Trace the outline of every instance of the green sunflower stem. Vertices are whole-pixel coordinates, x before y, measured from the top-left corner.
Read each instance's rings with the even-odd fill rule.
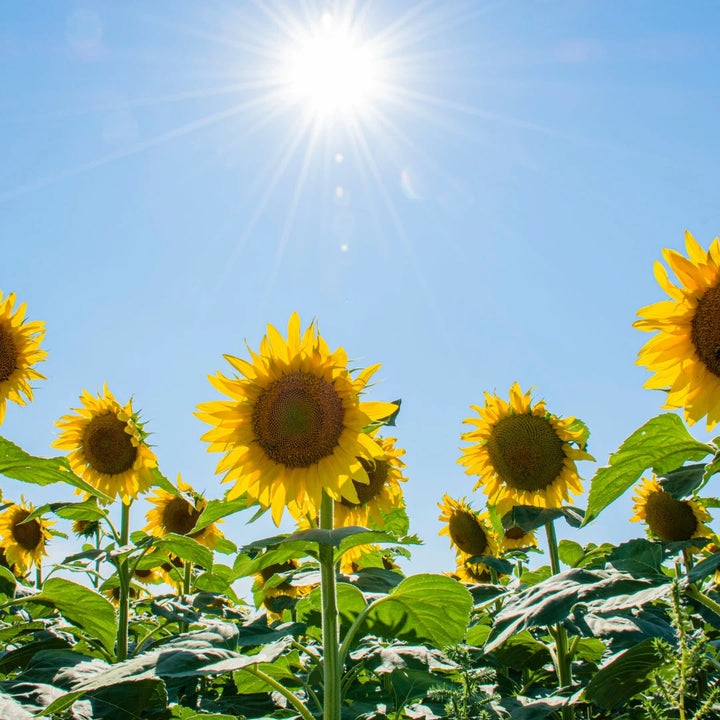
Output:
[[[184,560],[184,568],[182,590],[183,598],[183,602],[185,602],[184,596],[190,594],[192,570],[192,564],[188,560]],[[187,622],[181,622],[181,632],[186,633],[189,627]]]
[[[562,623],[558,623],[555,627],[556,649],[558,686],[561,691],[572,684],[571,658],[568,652],[568,639],[566,630]],[[552,574],[557,575],[561,572],[557,537],[555,531],[554,522],[550,521],[545,526],[549,550]],[[575,716],[572,706],[564,706],[562,710],[562,720],[574,720]]]
[[[36,588],[41,591],[43,582],[42,573],[42,567],[39,561],[36,565]]]
[[[128,559],[124,558],[119,564],[118,573],[120,588],[117,645],[116,657],[118,662],[122,662],[127,658],[128,644],[129,610],[129,590],[130,580]],[[129,544],[129,525],[130,505],[123,502],[121,519],[120,540],[121,547]]]
[[[324,695],[324,709],[323,720],[340,720],[341,686],[341,669],[339,659],[338,615],[336,582],[333,545],[327,543],[319,543],[319,555],[321,574],[322,619],[323,657]],[[320,514],[320,529],[333,530],[333,499],[323,490]]]

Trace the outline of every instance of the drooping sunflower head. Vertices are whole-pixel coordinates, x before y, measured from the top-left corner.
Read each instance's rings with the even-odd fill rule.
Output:
[[[516,381],[510,389],[510,403],[486,392],[484,406],[470,406],[479,413],[479,418],[466,418],[465,423],[473,425],[477,428],[462,435],[462,439],[473,444],[462,450],[463,455],[458,462],[466,467],[466,474],[480,476],[474,488],[482,487],[492,505],[514,504],[541,507],[559,507],[563,501],[572,502],[572,495],[580,495],[583,490],[574,460],[594,458],[574,445],[582,442],[583,431],[571,429],[575,418],[562,419],[547,412],[543,400],[532,405],[530,391],[524,394]]]
[[[462,583],[471,585],[489,583],[493,580],[490,569],[485,563],[476,563],[458,562],[455,572],[451,575]]]
[[[88,538],[95,537],[101,526],[100,522],[97,520],[75,520],[72,524],[72,532],[79,537],[84,538]]]
[[[113,605],[119,606],[120,598],[120,586],[116,577],[113,577],[103,583],[99,588],[100,592],[108,598]],[[135,583],[130,583],[128,596],[131,601],[137,599],[148,591]]]
[[[347,356],[342,347],[331,353],[313,322],[301,336],[299,316],[295,312],[290,318],[287,340],[270,324],[261,343],[259,355],[250,350],[252,362],[225,356],[241,377],[210,376],[211,383],[231,400],[205,403],[198,406],[197,417],[213,426],[202,438],[210,443],[209,451],[225,453],[217,467],[217,473],[225,473],[224,482],[235,482],[227,497],[230,501],[246,492],[249,499],[271,509],[273,520],[279,524],[285,506],[319,509],[323,490],[336,501],[359,502],[354,480],[368,484],[368,474],[360,459],[373,460],[382,458],[382,452],[377,443],[362,430],[373,421],[387,417],[397,409],[392,403],[360,402],[360,396],[370,378],[380,366],[373,366],[353,376],[347,368]]]
[[[643,479],[642,483],[635,488],[637,495],[633,497],[634,504],[633,508],[634,514],[630,521],[637,522],[644,521],[651,535],[667,542],[685,541],[702,537],[711,537],[712,531],[703,523],[711,521],[709,513],[700,503],[694,500],[677,499],[663,489],[654,475],[651,479]]]
[[[524,549],[538,546],[537,540],[533,531],[527,532],[518,526],[505,529],[500,539],[501,552],[518,549]]]
[[[61,431],[59,437],[52,443],[53,447],[70,451],[68,459],[73,472],[112,498],[119,495],[126,504],[151,487],[153,481],[152,470],[158,464],[155,456],[147,445],[145,432],[137,414],[133,412],[131,399],[124,407],[119,404],[105,384],[103,393],[96,398],[84,390],[81,399],[83,407],[75,409],[76,415],[66,415],[55,423]]]
[[[384,438],[374,437],[384,456],[373,460],[362,457],[358,459],[367,473],[370,482],[366,484],[353,480],[359,502],[343,498],[335,504],[335,527],[357,526],[366,526],[372,522],[381,527],[383,523],[383,513],[388,513],[395,507],[403,507],[403,493],[400,484],[408,479],[402,475],[402,468],[406,465],[400,458],[405,454],[405,450],[395,447],[395,438]]]
[[[3,423],[6,409],[6,401],[10,400],[20,405],[24,405],[33,399],[33,391],[29,381],[46,378],[32,368],[35,364],[45,360],[47,352],[39,348],[45,333],[44,323],[39,321],[25,322],[26,307],[25,302],[15,309],[16,294],[12,293],[4,298],[0,290],[0,426]]]
[[[498,552],[497,540],[491,527],[485,522],[486,518],[475,511],[465,502],[465,498],[458,501],[445,494],[442,502],[437,505],[442,510],[439,520],[447,524],[440,530],[439,535],[449,535],[452,547],[455,548],[459,559],[463,561],[476,556],[496,556]]]
[[[15,566],[21,573],[27,570],[33,565],[38,566],[42,563],[42,555],[47,555],[46,544],[50,537],[49,527],[55,523],[40,517],[25,522],[33,510],[33,505],[26,505],[24,498],[20,504],[13,504],[0,515],[0,547],[4,552],[5,558],[9,566]]]
[[[672,298],[643,308],[636,313],[642,318],[634,323],[634,327],[647,332],[658,332],[643,346],[638,355],[637,363],[655,374],[644,383],[647,388],[668,390],[664,409],[684,408],[685,421],[692,424],[707,416],[706,422],[708,431],[720,421],[720,241],[716,238],[706,253],[687,231],[685,236],[688,258],[671,249],[663,249],[663,257],[678,279],[679,285],[672,284],[663,265],[656,260],[654,267],[655,276],[661,288]]]
[[[223,537],[215,523],[206,526],[199,531],[193,532],[199,518],[207,505],[207,500],[198,493],[178,475],[178,482],[179,494],[174,494],[162,489],[156,488],[153,496],[146,498],[156,507],[147,512],[146,517],[148,523],[144,530],[157,537],[161,537],[170,533],[189,536],[210,549],[214,549],[219,539]]]
[[[310,593],[312,586],[292,584],[288,576],[300,567],[297,560],[292,559],[285,562],[269,565],[256,574],[253,589],[256,604],[265,606],[271,616],[277,617],[281,614],[283,605],[282,599],[288,599],[295,600]]]

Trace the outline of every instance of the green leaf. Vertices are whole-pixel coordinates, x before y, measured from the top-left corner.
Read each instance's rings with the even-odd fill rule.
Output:
[[[584,513],[582,509],[573,507],[551,508],[542,508],[531,506],[516,506],[509,512],[502,517],[502,526],[507,529],[518,526],[526,532],[531,532],[562,516],[572,527],[577,528],[581,526],[583,522]]]
[[[687,576],[688,582],[693,583],[699,582],[716,571],[720,566],[720,552],[717,552],[704,559],[692,567]]]
[[[112,653],[117,633],[117,618],[112,604],[103,596],[87,587],[63,578],[49,578],[44,584],[41,593],[28,598],[27,602],[39,604],[57,609],[66,620],[85,631],[93,638],[99,640],[108,651]]]
[[[573,541],[564,539],[559,541],[558,549],[560,560],[565,564],[571,567],[575,567],[578,562],[582,559],[585,553],[581,545]]]
[[[585,690],[585,698],[608,710],[624,703],[636,694],[646,688],[650,683],[649,674],[662,664],[663,660],[657,649],[654,640],[648,639],[612,659],[597,671],[588,684]]]
[[[43,458],[30,455],[6,438],[0,437],[0,474],[19,481],[43,486],[59,482],[66,483],[102,500],[111,501],[112,498],[75,475],[71,470],[66,457]]]
[[[439,575],[421,574],[406,578],[387,596],[378,601],[368,613],[367,626],[371,634],[413,642],[427,643],[439,649],[460,643],[464,637],[472,605],[472,598],[466,587],[454,579]]]
[[[599,513],[618,498],[637,481],[648,468],[653,468],[657,474],[664,475],[678,468],[689,460],[701,460],[709,454],[714,454],[714,448],[691,437],[678,414],[666,413],[651,419],[624,441],[620,448],[610,456],[609,465],[600,468],[592,479],[588,500],[587,514],[582,525],[586,525],[598,517]]]
[[[667,473],[658,479],[663,489],[675,498],[682,499],[693,495],[698,489],[704,485],[704,477],[706,464],[701,463],[699,464],[692,464],[683,466]]]
[[[213,552],[192,538],[174,533],[171,533],[155,540],[155,546],[170,552],[184,560],[200,566],[206,569],[212,568],[213,562]]]
[[[485,649],[488,652],[499,646],[514,634],[528,628],[553,625],[564,620],[576,603],[605,599],[621,595],[629,595],[658,585],[657,581],[645,578],[636,578],[628,574],[615,571],[589,570],[576,568],[560,573],[518,593],[506,601],[501,611],[495,615],[495,621]]]
[[[51,512],[64,519],[92,521],[101,519],[107,517],[107,511],[97,505],[95,498],[80,502],[72,503],[66,502],[62,502],[46,504],[35,509],[31,513],[23,522],[27,522]]]
[[[337,583],[337,589],[338,607],[341,636],[345,633],[357,616],[366,608],[367,604],[361,591],[347,583]],[[321,589],[317,586],[307,597],[300,600],[296,606],[295,613],[297,621],[310,626],[321,627],[322,622],[321,609]]]
[[[493,569],[500,575],[511,575],[514,569],[514,565],[508,561],[502,558],[491,556],[484,556],[474,556],[467,559],[465,563],[482,563]]]
[[[0,566],[0,601],[8,600],[14,598],[17,582],[17,580],[12,572],[7,568]]]
[[[223,518],[246,509],[249,507],[246,497],[244,495],[239,498],[231,501],[216,499],[211,499],[206,506],[199,518],[195,526],[195,531],[198,531],[211,524]]]
[[[502,664],[515,670],[535,670],[552,661],[552,657],[547,647],[533,637],[528,629],[512,636],[500,646],[495,649],[494,654]]]
[[[161,473],[157,466],[151,469],[151,471],[153,478],[152,486],[161,488],[163,490],[175,496],[181,496],[184,494]]]
[[[605,560],[619,570],[625,570],[634,574],[640,574],[647,575],[648,573],[660,575],[663,558],[662,548],[660,543],[639,538],[631,540],[621,544],[614,548]]]

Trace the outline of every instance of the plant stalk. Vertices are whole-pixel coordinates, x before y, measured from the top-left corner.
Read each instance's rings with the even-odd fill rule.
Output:
[[[304,720],[315,720],[312,715],[304,705],[294,694],[273,678],[260,670],[255,666],[248,666],[243,669],[262,680],[271,687],[286,698],[294,707]]]
[[[127,658],[129,617],[129,591],[130,579],[128,558],[124,557],[118,567],[118,574],[120,586],[118,630],[116,655],[117,661],[122,662]],[[129,543],[129,525],[130,503],[126,504],[122,502],[122,509],[120,535],[121,548]]]
[[[558,687],[561,691],[572,684],[571,659],[568,653],[568,639],[566,630],[562,623],[558,623],[555,627],[557,666]],[[545,526],[550,557],[552,574],[556,575],[560,573],[560,563],[557,538],[554,526],[554,521],[550,521]],[[564,706],[562,710],[562,720],[574,720],[575,716],[572,706]]]
[[[324,709],[323,720],[340,720],[341,686],[341,671],[338,652],[339,648],[337,596],[333,546],[328,543],[319,543],[319,555],[321,574],[322,619],[323,657],[324,695]],[[333,499],[323,490],[320,514],[320,529],[333,530]]]

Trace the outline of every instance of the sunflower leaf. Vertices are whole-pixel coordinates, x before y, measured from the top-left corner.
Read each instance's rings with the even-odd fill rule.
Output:
[[[0,436],[0,474],[19,481],[43,486],[59,482],[66,483],[102,500],[111,501],[110,497],[100,490],[78,477],[71,471],[70,466],[66,457],[45,458],[32,456],[10,441]]]
[[[170,552],[184,560],[191,562],[202,567],[207,570],[213,567],[213,552],[192,538],[174,533],[170,533],[160,538],[157,538],[154,543],[156,547],[161,548]]]
[[[514,568],[513,564],[503,558],[479,555],[468,558],[465,562],[468,564],[482,563],[493,569],[498,573],[502,575],[511,575]]]
[[[223,518],[248,508],[247,498],[244,496],[232,501],[213,499],[209,501],[197,521],[194,530],[198,531]]]
[[[517,526],[527,533],[535,530],[558,518],[563,517],[571,527],[577,528],[581,526],[583,522],[584,513],[583,509],[572,507],[550,508],[544,508],[532,506],[515,506],[512,510],[504,515],[502,519],[502,525],[506,530]]]
[[[406,578],[387,596],[377,601],[369,611],[366,621],[367,631],[371,634],[412,642],[426,643],[440,649],[460,643],[465,634],[472,605],[472,596],[462,584],[451,578],[439,575],[419,574]]]
[[[705,484],[705,475],[706,465],[705,463],[687,465],[680,467],[665,474],[659,478],[660,484],[665,491],[677,499],[682,499],[690,496]]]
[[[610,456],[609,465],[599,468],[592,480],[588,500],[588,507],[583,526],[597,518],[601,511],[613,502],[632,486],[648,468],[652,468],[658,474],[663,475],[675,470],[689,460],[700,460],[714,452],[714,448],[693,438],[688,432],[680,417],[673,413],[665,413],[651,419],[625,440],[617,451]]]
[[[720,566],[720,553],[716,553],[705,559],[692,567],[687,576],[688,582],[693,583],[699,582],[717,570]]]
[[[663,663],[663,659],[653,639],[647,639],[612,659],[597,671],[588,684],[585,690],[585,699],[594,702],[604,709],[610,709],[625,702],[649,685],[650,681],[649,674]]]
[[[68,502],[49,503],[34,509],[30,514],[22,523],[26,523],[34,519],[41,517],[47,513],[51,512],[64,519],[93,521],[107,517],[107,511],[99,506],[93,498],[85,501],[76,503]]]
[[[117,632],[117,618],[112,604],[103,596],[87,587],[63,578],[52,577],[45,581],[41,592],[26,599],[26,602],[33,603],[55,608],[69,622],[87,632],[90,636],[99,640],[108,651],[112,652]]]

